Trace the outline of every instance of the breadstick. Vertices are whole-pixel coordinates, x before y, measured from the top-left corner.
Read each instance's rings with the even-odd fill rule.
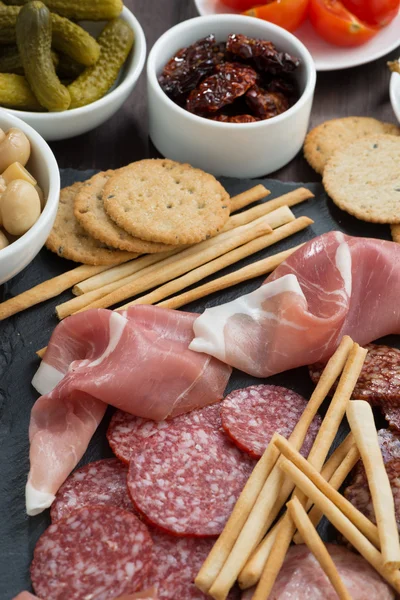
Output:
[[[272,193],[261,184],[258,185],[235,196],[230,198],[230,209],[231,213],[235,212],[253,203],[262,199]]]
[[[94,308],[106,308],[147,290],[158,286],[184,274],[258,237],[267,231],[269,227],[267,215],[249,224],[221,234],[211,239],[189,248],[172,257],[158,263],[159,270],[143,276],[134,282],[121,287],[113,292],[87,306],[84,310]],[[280,235],[274,232],[269,234],[273,236]],[[170,264],[165,262],[173,260]],[[287,211],[291,210],[286,207]]]
[[[287,237],[289,231],[291,235],[307,227],[310,223],[308,217],[302,217],[275,230],[273,234],[264,235],[219,257],[160,287],[146,295],[138,298],[121,307],[121,310],[137,304],[154,304],[182,290],[212,274],[240,261],[246,257],[254,254]],[[246,273],[251,272],[257,272],[257,262],[246,267]]]
[[[0,304],[0,320],[5,319],[17,313],[44,301],[53,298],[77,283],[91,276],[107,270],[111,268],[110,266],[98,266],[82,265],[44,282]]]
[[[181,249],[175,251],[154,254],[143,256],[118,266],[112,267],[103,273],[90,277],[74,286],[72,290],[73,294],[78,296],[101,288],[111,283],[115,282],[156,263],[174,254],[178,253]]]
[[[338,490],[341,486],[350,472],[359,460],[360,456],[357,446],[354,444],[343,461],[338,467],[335,473],[329,478],[324,477],[323,471],[321,471],[321,475],[329,482],[329,484],[333,489]],[[313,506],[309,513],[309,517],[314,526],[317,527],[323,515],[319,509],[315,506]],[[303,543],[303,539],[300,533],[298,531],[292,540],[297,544]],[[310,508],[312,503],[309,500],[306,507],[306,511]],[[380,548],[380,545],[376,547]]]
[[[347,407],[347,418],[361,456],[367,477],[373,504],[380,539],[383,561],[386,566],[393,568],[400,568],[400,546],[396,520],[395,509],[392,490],[383,460],[371,407],[366,401],[355,400]]]
[[[280,468],[287,476],[291,478],[298,488],[319,508],[332,524],[358,551],[380,574],[400,594],[400,574],[399,570],[390,569],[384,565],[381,553],[372,544],[342,512],[332,501],[328,498],[292,463],[288,459],[283,459],[280,463]]]
[[[216,292],[260,276],[265,275],[274,270],[294,252],[300,248],[303,244],[301,244],[295,247],[251,264],[225,276],[216,279],[172,298],[157,303],[158,306],[174,309],[185,305],[196,300]]]
[[[291,207],[311,198],[315,195],[306,188],[298,188],[281,196],[263,203],[264,206],[268,206],[269,211],[272,211],[282,206],[287,206]],[[238,200],[242,194],[231,199],[231,212],[236,212],[248,204],[243,204],[238,208],[240,203]],[[253,190],[249,190],[248,194],[259,187],[257,186]],[[252,202],[257,201],[255,198]]]
[[[208,593],[218,600],[225,599],[230,589],[252,553],[267,531],[265,524],[278,495],[283,479],[280,469],[275,465],[258,496],[257,500],[245,523],[225,563],[210,589]],[[346,335],[329,361],[303,413],[289,438],[291,443],[299,450],[303,443],[309,427],[320,406],[342,370],[352,345],[352,340]]]
[[[124,285],[128,284],[138,279],[144,275],[157,271],[158,267],[158,263],[162,260],[164,265],[170,264],[174,262],[173,256],[179,251],[171,253],[164,253],[164,258],[158,258],[158,260],[153,259],[158,255],[149,255],[131,262],[130,270],[131,274],[101,287],[98,289],[77,296],[68,301],[56,306],[56,311],[57,317],[61,320],[74,313],[82,310],[89,305]],[[121,265],[124,267],[129,265]]]
[[[271,226],[272,230],[296,218],[288,206],[282,206],[272,211],[269,210],[268,203],[263,203],[253,208],[233,216],[232,215],[221,232],[227,232],[260,219],[262,217],[268,217],[267,221]]]
[[[380,540],[377,526],[374,524],[350,502],[342,495],[328,482],[322,477],[318,470],[314,467],[298,452],[290,445],[284,437],[277,434],[274,442],[280,452],[307,476],[322,493],[335,503],[335,504],[377,548],[380,548]]]
[[[336,390],[310,452],[307,461],[320,472],[337,432],[340,424],[345,414],[347,406],[363,365],[367,351],[354,343],[347,360]],[[286,513],[278,532],[276,541],[271,550],[266,563],[258,585],[253,596],[253,600],[261,600],[268,597],[279,572],[296,529],[288,513]],[[308,498],[296,489],[295,493],[304,507]]]
[[[272,532],[281,521],[279,521],[258,546],[244,567],[238,578],[240,587],[244,589],[251,587],[257,584],[272,547],[275,537],[271,537]],[[321,472],[321,476],[328,480],[333,477],[335,472],[346,458],[347,453],[354,447],[354,440],[352,434],[349,434],[331,456],[325,464]],[[286,499],[293,488],[293,483],[289,481],[286,491],[282,495]],[[272,517],[281,510],[280,500],[273,511]],[[309,501],[307,510],[312,507]],[[288,479],[283,483],[286,487]]]
[[[287,505],[288,511],[297,528],[300,532],[310,550],[318,561],[321,567],[329,579],[340,600],[352,600],[351,596],[347,590],[338,572],[334,562],[324,544],[310,520],[302,504],[301,504],[295,496]]]
[[[218,574],[230,552],[234,543],[238,536],[268,476],[275,464],[279,456],[279,452],[273,442],[276,434],[274,434],[262,457],[257,463],[251,475],[242,491],[228,520],[223,531],[217,540],[195,579],[196,586],[205,593],[207,593]]]

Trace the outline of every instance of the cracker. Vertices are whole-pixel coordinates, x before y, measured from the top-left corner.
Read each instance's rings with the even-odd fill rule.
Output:
[[[324,168],[326,163],[336,150],[344,148],[347,145],[358,139],[369,135],[382,134],[400,135],[400,128],[390,123],[386,123],[369,117],[347,117],[327,121],[317,126],[308,133],[304,145],[304,155],[309,164],[319,173],[323,174]]]
[[[135,258],[137,254],[130,253],[107,248],[105,245],[91,237],[88,234],[79,224],[74,216],[74,199],[76,194],[82,189],[83,183],[77,182],[72,185],[61,190],[59,204],[56,219],[52,230],[46,242],[46,247],[57,254],[62,257],[76,262],[93,265],[111,265],[120,263]]]
[[[323,183],[327,192],[331,197],[335,204],[352,215],[362,220],[377,223],[400,223],[400,138],[392,135],[375,135],[362,138],[338,151],[329,159],[324,170]]]
[[[391,233],[393,241],[397,243],[400,243],[400,225],[391,225]]]
[[[74,213],[77,220],[90,235],[110,247],[118,249],[142,254],[164,252],[174,249],[174,246],[146,241],[134,237],[116,225],[105,212],[102,194],[105,185],[111,176],[123,172],[124,168],[115,171],[110,170],[96,174],[84,184],[78,194],[76,194],[74,204]]]
[[[113,221],[132,235],[141,239],[175,245],[194,244],[217,234],[228,220],[230,211],[229,195],[218,181],[212,176],[187,164],[182,164],[166,159],[149,159],[133,163],[122,172],[111,177],[106,184],[103,192],[104,208]]]

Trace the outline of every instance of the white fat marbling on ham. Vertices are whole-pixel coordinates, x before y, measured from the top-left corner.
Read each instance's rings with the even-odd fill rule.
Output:
[[[27,507],[30,514],[36,514],[45,508],[37,493],[53,496],[82,457],[109,404],[136,416],[159,421],[215,402],[221,398],[231,373],[231,368],[208,355],[191,351],[188,347],[193,338],[193,323],[197,315],[149,306],[136,306],[121,315],[105,309],[86,311],[65,319],[54,331],[40,369],[34,379],[37,390],[51,390],[39,398],[32,409],[29,433],[31,467],[28,479]],[[65,375],[54,387],[59,374]]]
[[[191,350],[211,354],[222,361],[226,361],[226,355],[224,329],[230,318],[238,313],[249,316],[254,321],[264,318],[276,320],[276,313],[263,311],[262,306],[265,301],[278,295],[288,292],[299,295],[299,300],[305,298],[295,275],[287,275],[267,285],[262,286],[256,291],[221,306],[206,310],[194,323],[194,330],[195,338],[189,346]],[[293,327],[297,328],[302,327],[293,322]],[[291,323],[286,323],[289,327]]]
[[[257,377],[265,377],[297,367],[325,360],[332,355],[343,335],[347,334],[362,345],[386,335],[400,333],[400,245],[382,240],[346,236],[339,232],[329,232],[312,240],[299,249],[277,268],[260,289],[225,305],[209,309],[194,323],[195,338],[190,347],[194,350],[206,349],[208,353],[223,360],[230,365]],[[284,280],[290,275],[296,282],[296,286],[272,296],[267,292],[272,284]]]
[[[25,491],[26,507],[26,511],[29,516],[34,516],[42,512],[51,506],[55,498],[55,495],[47,492],[43,492],[34,488],[29,480],[26,485]]]
[[[58,384],[63,378],[65,374],[56,368],[49,364],[42,361],[36,373],[31,382],[33,387],[42,395],[50,393]]]

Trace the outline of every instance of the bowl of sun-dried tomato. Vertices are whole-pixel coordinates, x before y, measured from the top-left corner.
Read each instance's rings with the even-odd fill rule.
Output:
[[[148,58],[147,69],[150,137],[161,154],[177,161],[186,162],[216,175],[239,177],[257,177],[269,174],[287,164],[301,149],[308,127],[316,80],[316,72],[313,60],[307,49],[295,36],[274,24],[242,15],[220,14],[186,20],[170,29],[160,37],[153,47]]]

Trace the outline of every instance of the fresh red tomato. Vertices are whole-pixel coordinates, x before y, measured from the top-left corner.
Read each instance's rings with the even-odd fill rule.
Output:
[[[343,5],[357,17],[367,23],[376,26],[384,27],[390,23],[395,18],[399,11],[400,5],[400,0],[343,0]]]
[[[367,42],[376,35],[379,29],[362,22],[345,8],[341,2],[337,0],[310,0],[309,11],[309,18],[314,28],[320,36],[328,42],[335,45],[352,47],[361,45]]]
[[[223,4],[233,9],[241,12],[254,7],[255,6],[260,4],[264,4],[262,0],[256,1],[258,0],[221,0]]]
[[[261,6],[256,6],[244,12],[247,15],[260,18],[273,23],[282,27],[289,31],[295,31],[302,23],[305,19],[308,11],[309,0],[273,0]]]

